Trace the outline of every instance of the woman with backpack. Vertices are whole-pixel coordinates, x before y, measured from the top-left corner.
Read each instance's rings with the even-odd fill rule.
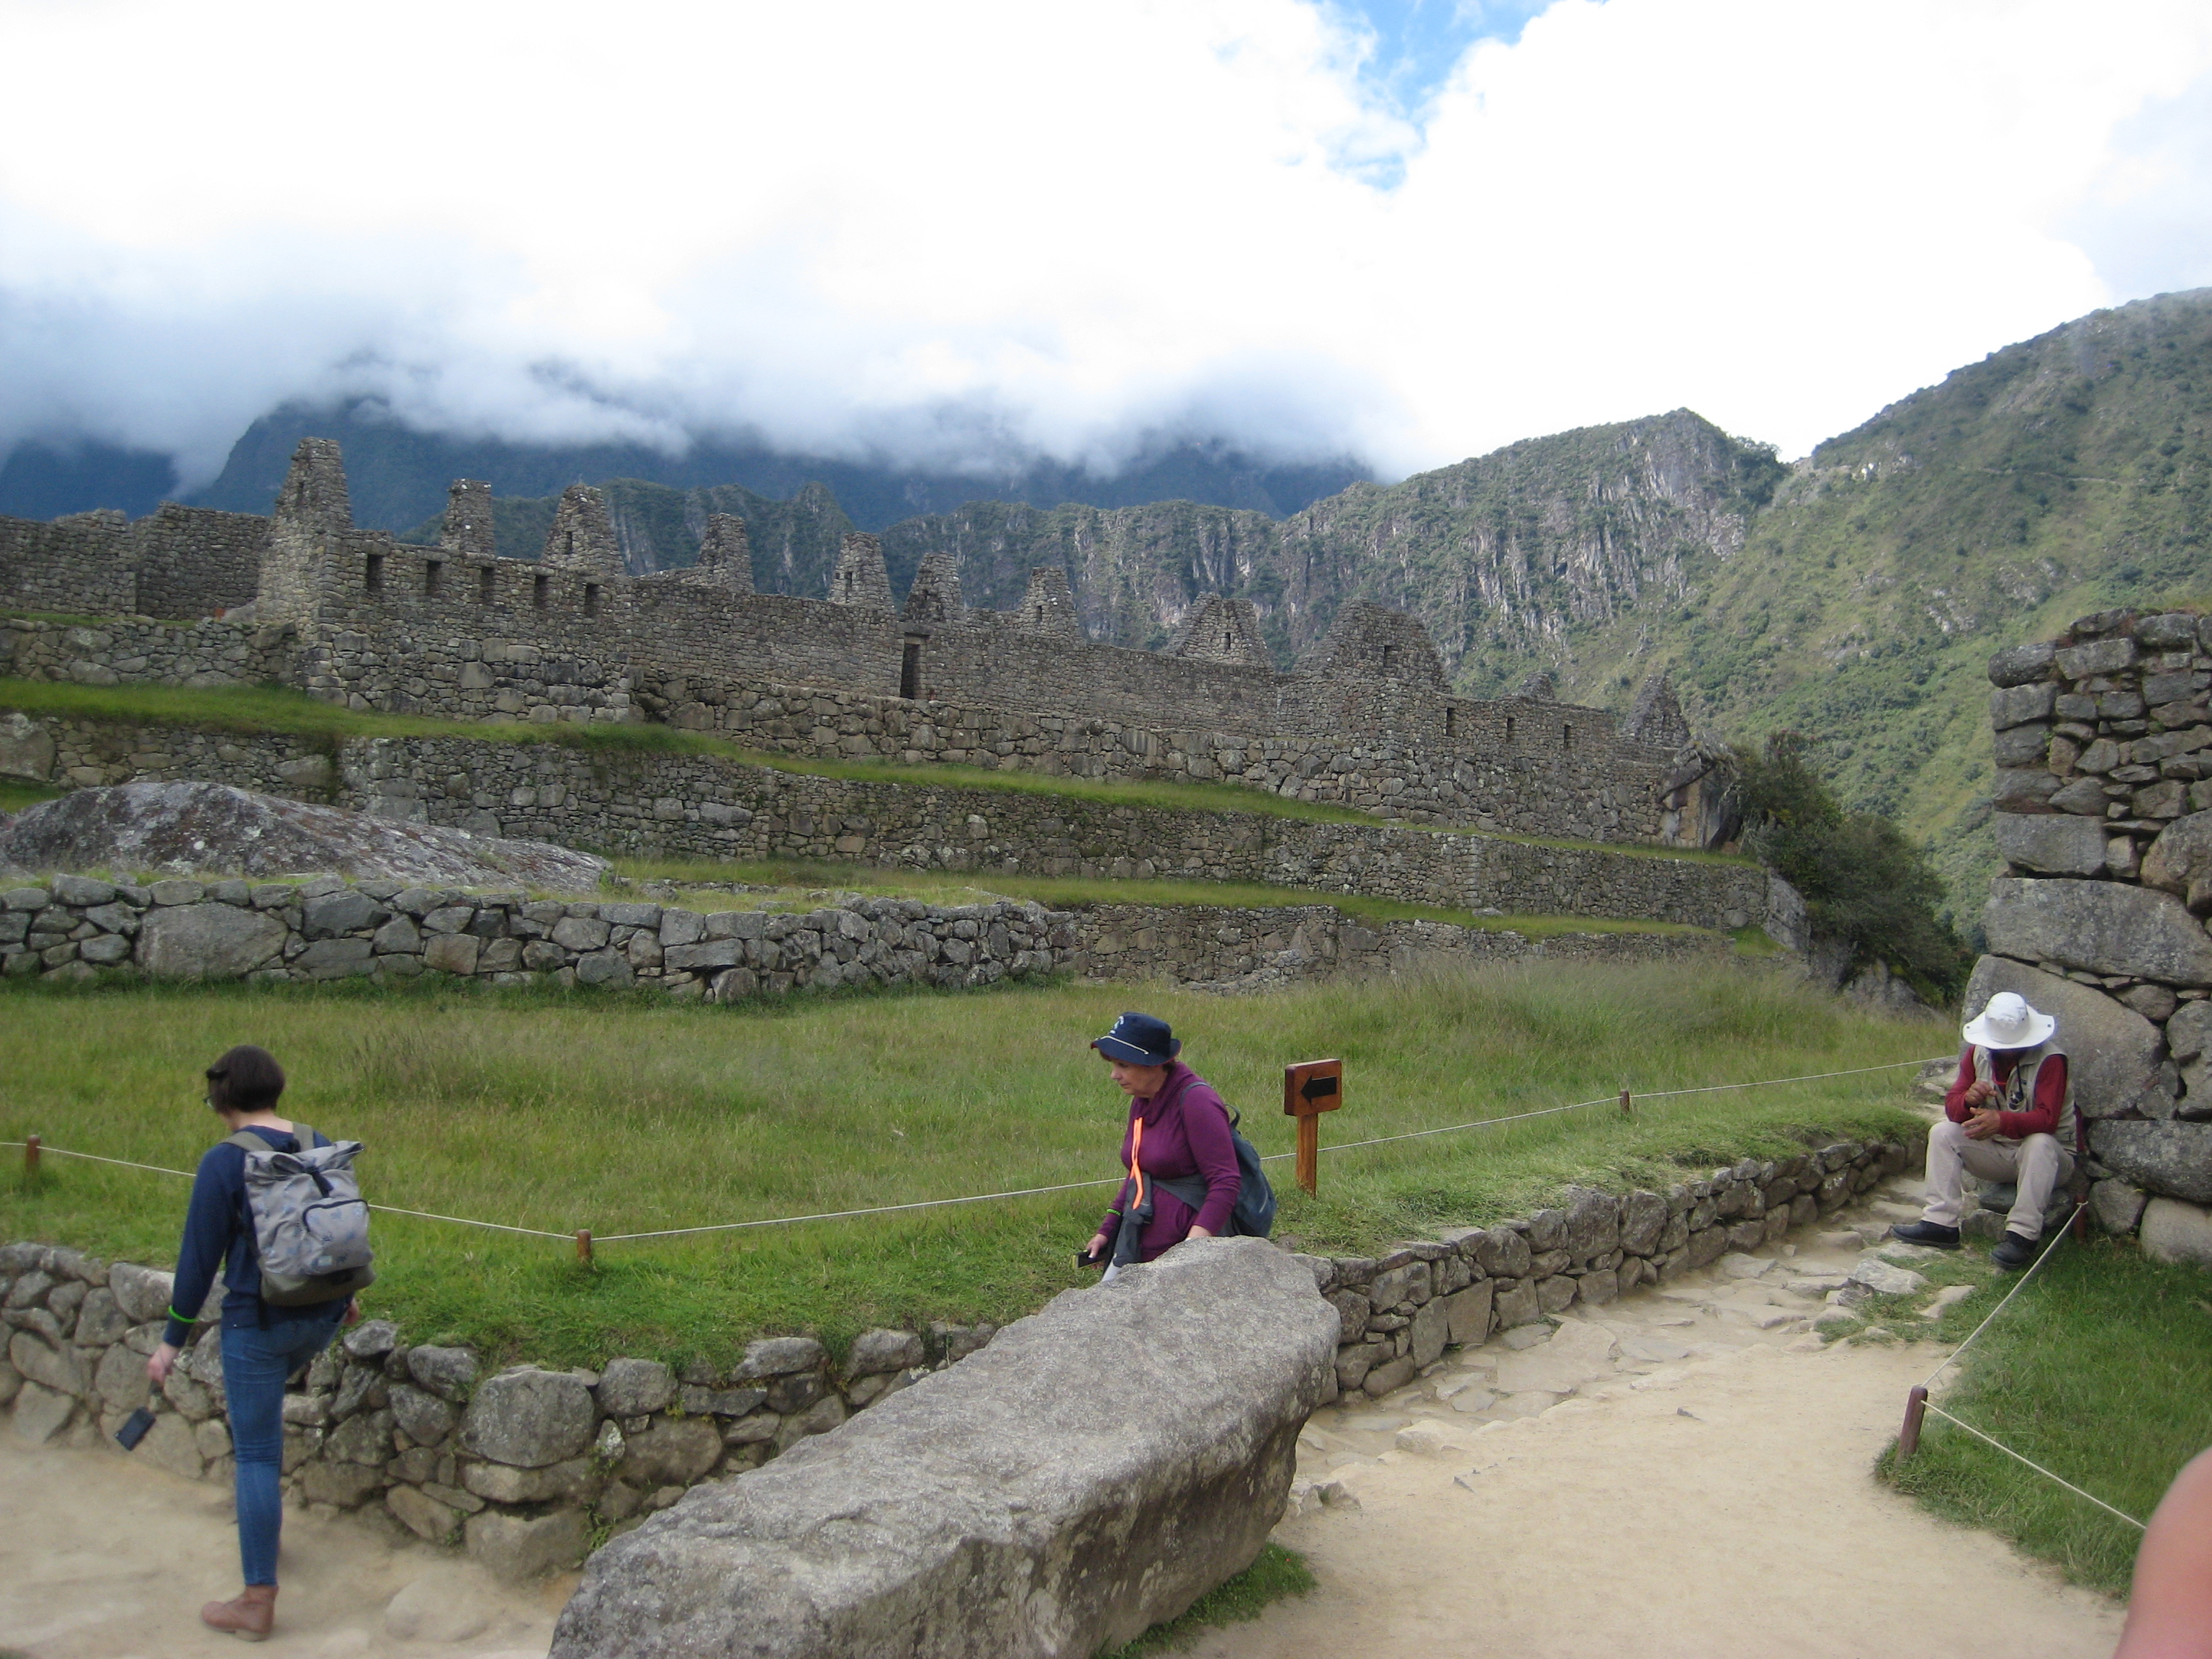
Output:
[[[272,1626],[281,1513],[282,1410],[287,1380],[319,1354],[355,1309],[350,1288],[294,1305],[272,1303],[262,1293],[293,1294],[297,1287],[288,1279],[283,1290],[264,1286],[248,1180],[249,1140],[267,1152],[259,1155],[257,1186],[267,1191],[271,1154],[297,1155],[332,1142],[276,1115],[286,1077],[271,1054],[257,1046],[234,1046],[206,1070],[207,1099],[230,1133],[199,1162],[186,1216],[165,1337],[149,1359],[148,1376],[161,1388],[191,1336],[195,1320],[219,1272],[225,1287],[220,1318],[223,1386],[235,1462],[235,1505],[243,1570],[244,1592],[234,1601],[205,1604],[200,1615],[206,1625],[247,1640],[264,1639]],[[366,1283],[365,1266],[347,1275],[327,1275],[332,1285]],[[276,1165],[274,1182],[283,1181],[303,1164]]]
[[[1109,1262],[1108,1278],[1131,1262],[1151,1261],[1186,1238],[1212,1237],[1229,1232],[1242,1186],[1237,1145],[1228,1108],[1212,1087],[1177,1058],[1182,1046],[1167,1023],[1139,1012],[1124,1012],[1109,1032],[1090,1044],[1110,1065],[1113,1080],[1130,1099],[1120,1163],[1129,1173],[1100,1228],[1081,1255],[1087,1263]]]

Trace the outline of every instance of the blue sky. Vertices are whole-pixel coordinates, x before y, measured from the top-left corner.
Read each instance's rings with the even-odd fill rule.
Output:
[[[1545,0],[1336,0],[1337,13],[1374,40],[1373,52],[1361,66],[1359,80],[1377,101],[1417,124],[1469,46],[1481,40],[1516,40],[1528,18],[1545,9]]]

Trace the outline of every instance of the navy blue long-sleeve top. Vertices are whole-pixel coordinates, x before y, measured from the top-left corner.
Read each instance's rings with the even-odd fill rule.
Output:
[[[223,1328],[257,1327],[305,1317],[329,1318],[332,1310],[330,1303],[287,1308],[262,1303],[258,1250],[244,1181],[246,1152],[226,1142],[206,1152],[198,1166],[179,1249],[165,1341],[181,1348],[189,1339],[197,1316],[219,1271],[225,1288],[221,1320]],[[297,1135],[264,1125],[245,1126],[276,1152],[296,1152],[302,1149]],[[326,1136],[311,1130],[316,1147],[331,1144]]]

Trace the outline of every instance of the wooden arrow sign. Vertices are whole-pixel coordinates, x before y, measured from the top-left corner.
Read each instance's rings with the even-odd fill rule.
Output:
[[[1317,1192],[1318,1119],[1321,1113],[1340,1109],[1342,1104],[1342,1062],[1335,1058],[1286,1066],[1284,1088],[1285,1112],[1297,1120],[1297,1176],[1299,1185],[1310,1194]]]

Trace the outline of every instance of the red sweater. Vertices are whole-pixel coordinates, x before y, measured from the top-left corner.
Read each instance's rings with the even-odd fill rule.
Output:
[[[2034,1133],[2056,1133],[2067,1085],[2067,1060],[2063,1055],[2053,1055],[2036,1076],[2033,1109],[2025,1112],[2000,1111],[1998,1133],[2004,1138],[2020,1139]],[[1954,1122],[1965,1122],[1974,1109],[1965,1105],[1964,1096],[1976,1079],[1973,1045],[1968,1045],[1962,1053],[1959,1072],[1945,1098],[1946,1115]],[[2002,1091],[2009,1080],[2019,1059],[2018,1051],[1990,1050],[1991,1076]]]

